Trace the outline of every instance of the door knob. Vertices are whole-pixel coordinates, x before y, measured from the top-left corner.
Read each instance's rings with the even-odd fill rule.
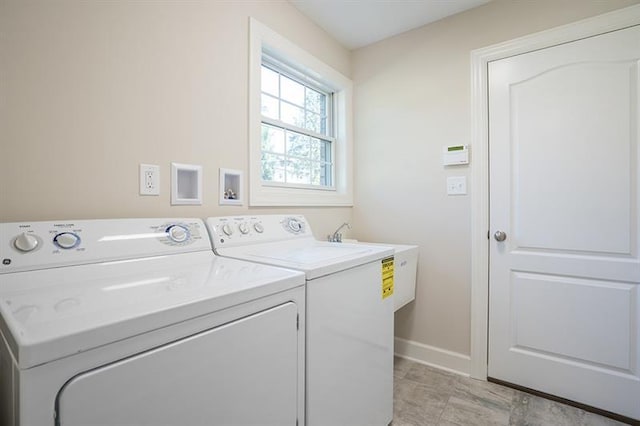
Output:
[[[496,231],[494,235],[495,240],[499,242],[505,241],[507,236],[505,232],[501,231]]]

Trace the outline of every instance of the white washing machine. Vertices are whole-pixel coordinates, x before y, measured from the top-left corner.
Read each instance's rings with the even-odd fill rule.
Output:
[[[169,425],[174,426],[227,425],[301,425],[304,418],[304,273],[214,256],[204,223],[198,219],[125,219],[119,220],[0,223],[0,425],[9,426]]]
[[[207,222],[215,252],[221,256],[295,269],[306,274],[307,345],[306,384],[306,420],[308,426],[383,426],[391,423],[393,411],[393,276],[393,248],[319,241],[313,237],[309,224],[302,215],[266,215],[208,218]]]

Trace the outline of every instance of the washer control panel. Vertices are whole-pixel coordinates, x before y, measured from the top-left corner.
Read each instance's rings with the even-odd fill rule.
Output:
[[[199,219],[180,219],[128,219],[40,222],[8,223],[0,223],[0,273],[15,272],[86,263],[94,263],[117,259],[137,258],[199,250],[212,250],[204,223]]]
[[[235,216],[213,217],[208,218],[206,222],[214,248],[256,244],[298,238],[314,238],[305,216],[299,215],[248,215],[246,216]]]

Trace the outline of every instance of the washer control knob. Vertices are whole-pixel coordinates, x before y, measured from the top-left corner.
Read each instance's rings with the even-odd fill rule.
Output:
[[[250,229],[247,223],[243,222],[244,223],[240,223],[238,226],[239,229],[242,234],[248,234],[248,233]]]
[[[299,233],[303,230],[303,226],[301,222],[298,219],[294,218],[289,218],[287,222],[287,225],[290,231],[294,233]]]
[[[60,248],[65,249],[72,249],[76,247],[80,244],[80,238],[77,234],[70,232],[62,232],[64,233],[59,233],[55,236],[53,240],[54,244]]]
[[[264,232],[264,228],[262,224],[260,223],[254,223],[253,226],[254,230],[259,233],[263,233]]]
[[[233,230],[231,226],[227,223],[226,223],[222,226],[222,230],[225,235],[230,236],[233,234]]]
[[[38,239],[33,235],[23,233],[15,238],[14,243],[15,248],[23,252],[29,252],[37,248],[39,244]]]
[[[169,239],[174,242],[181,243],[187,241],[190,237],[188,229],[184,226],[180,225],[170,225],[166,230]]]

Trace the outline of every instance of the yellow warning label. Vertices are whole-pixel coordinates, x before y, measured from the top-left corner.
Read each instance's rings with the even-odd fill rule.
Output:
[[[382,300],[392,295],[394,291],[394,257],[390,257],[382,260],[381,264],[382,266]]]

